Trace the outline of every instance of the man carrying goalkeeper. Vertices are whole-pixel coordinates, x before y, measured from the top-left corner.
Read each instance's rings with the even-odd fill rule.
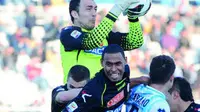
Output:
[[[100,60],[102,52],[108,44],[117,44],[121,46],[125,50],[132,50],[141,47],[143,43],[143,35],[141,27],[137,15],[132,15],[128,12],[129,26],[129,33],[112,32],[112,29],[115,22],[120,14],[128,9],[131,4],[136,4],[140,1],[136,0],[120,0],[113,6],[109,12],[103,19],[97,27],[95,27],[95,23],[97,11],[97,6],[94,0],[71,0],[69,4],[69,12],[74,26],[69,26],[62,29],[60,37],[61,45],[61,54],[63,70],[65,75],[66,75],[71,67],[77,64],[86,66],[91,71],[91,78],[97,72],[101,69]],[[64,76],[64,81],[66,81],[67,76]]]

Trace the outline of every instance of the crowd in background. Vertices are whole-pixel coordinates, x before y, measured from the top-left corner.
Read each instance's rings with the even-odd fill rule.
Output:
[[[52,88],[63,83],[62,77],[63,78],[59,49],[60,48],[59,41],[59,35],[61,28],[70,24],[71,24],[70,18],[68,12],[68,0],[0,0],[0,88],[2,91],[0,94],[0,111],[6,107],[12,108],[15,110],[28,107],[39,107],[44,109],[50,108],[51,99],[50,98]],[[153,4],[151,9],[146,16],[140,18],[144,34],[145,41],[143,46],[141,48],[126,52],[128,58],[128,62],[131,68],[131,77],[135,77],[148,74],[149,64],[152,58],[153,57],[160,54],[167,54],[172,56],[175,60],[177,67],[175,72],[175,76],[185,77],[191,84],[193,88],[196,102],[200,100],[200,40],[200,3],[198,2],[183,0],[167,0],[163,3],[159,0],[153,0],[155,4]],[[116,23],[114,31],[124,31],[128,25],[128,20],[126,19],[125,21]],[[97,18],[97,25],[106,13],[107,9],[100,9]],[[158,7],[162,11],[163,8],[165,12],[158,12]],[[121,25],[123,24],[123,27],[117,27]]]

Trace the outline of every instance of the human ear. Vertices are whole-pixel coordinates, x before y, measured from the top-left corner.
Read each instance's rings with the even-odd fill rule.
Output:
[[[172,93],[172,97],[174,100],[180,97],[179,93],[177,91],[173,91]]]
[[[125,61],[127,64],[127,57],[125,57]]]
[[[77,11],[73,10],[72,9],[71,14],[73,17],[73,18],[77,19],[78,18],[78,14]]]
[[[101,59],[100,61],[102,68],[103,66],[103,59]]]

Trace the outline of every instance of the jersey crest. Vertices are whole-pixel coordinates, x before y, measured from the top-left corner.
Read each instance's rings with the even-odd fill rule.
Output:
[[[82,33],[80,31],[76,30],[74,30],[74,32],[73,30],[71,34],[70,34],[73,38],[77,39]]]

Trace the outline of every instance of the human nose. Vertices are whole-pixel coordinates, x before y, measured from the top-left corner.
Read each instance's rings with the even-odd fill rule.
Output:
[[[115,72],[117,69],[117,68],[114,64],[113,66],[112,64],[111,71]]]
[[[95,9],[93,9],[92,14],[92,16],[96,17],[96,13],[97,14]]]

